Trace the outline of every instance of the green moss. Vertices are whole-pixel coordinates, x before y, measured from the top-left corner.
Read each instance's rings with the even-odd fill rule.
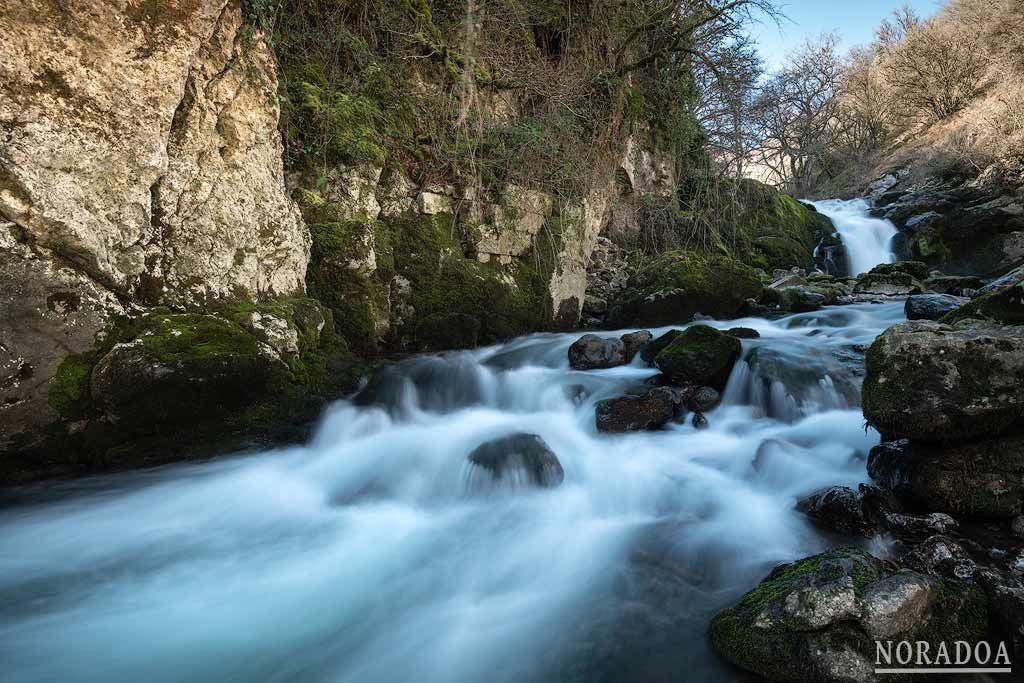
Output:
[[[694,325],[677,336],[659,352],[654,361],[658,368],[680,385],[712,386],[719,389],[723,387],[734,364],[741,354],[741,342],[736,338],[704,325]]]
[[[90,389],[90,379],[95,357],[91,354],[69,355],[60,363],[48,389],[48,402],[64,419],[80,419],[87,416],[91,406]]]

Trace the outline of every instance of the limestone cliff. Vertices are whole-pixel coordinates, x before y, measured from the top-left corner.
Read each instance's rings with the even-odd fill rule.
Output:
[[[252,299],[303,292],[310,240],[297,208],[284,191],[273,54],[260,34],[245,20],[240,0],[93,0],[77,2],[1,0],[0,5],[0,403],[0,450],[28,439],[25,431],[57,418],[46,394],[63,358],[93,349],[96,335],[113,315],[139,312],[144,305],[165,304],[180,309],[208,306],[219,300]]]

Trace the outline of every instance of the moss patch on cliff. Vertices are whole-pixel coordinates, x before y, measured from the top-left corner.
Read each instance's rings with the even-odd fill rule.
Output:
[[[84,354],[80,355],[70,355],[61,362],[48,388],[48,402],[64,419],[81,419],[87,415],[91,406],[90,387],[90,376],[95,359],[93,354]]]

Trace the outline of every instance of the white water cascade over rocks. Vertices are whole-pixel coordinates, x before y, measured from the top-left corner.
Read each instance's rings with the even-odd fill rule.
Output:
[[[874,267],[882,263],[889,263],[895,260],[891,245],[892,239],[898,232],[891,220],[871,217],[869,213],[870,203],[866,199],[843,200],[833,200],[811,202],[819,212],[831,219],[843,242],[850,274],[854,276],[869,271]]]
[[[902,303],[836,307],[782,318],[706,323],[721,329],[741,325],[758,330],[760,339],[746,339],[719,406],[708,412],[706,430],[681,422],[659,431],[606,436],[595,429],[595,403],[643,385],[658,372],[635,359],[631,365],[585,372],[569,370],[566,350],[579,335],[539,334],[477,351],[411,358],[378,375],[355,400],[333,404],[309,444],[207,462],[113,475],[9,492],[0,519],[0,656],[6,676],[19,681],[326,681],[455,683],[541,681],[735,681],[738,674],[710,652],[706,633],[711,615],[746,591],[778,563],[821,551],[831,544],[793,507],[798,498],[827,485],[855,486],[866,480],[865,457],[879,435],[865,427],[858,402],[865,344],[904,315]],[[505,463],[496,451],[503,442],[524,450]],[[501,485],[486,485],[500,471]]]

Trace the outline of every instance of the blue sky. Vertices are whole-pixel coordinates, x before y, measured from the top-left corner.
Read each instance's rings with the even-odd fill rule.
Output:
[[[788,18],[778,27],[771,23],[764,23],[755,27],[752,33],[769,68],[777,68],[791,49],[803,42],[806,37],[816,37],[824,33],[835,31],[839,34],[844,50],[855,45],[865,44],[871,40],[877,25],[895,9],[903,5],[904,0],[782,0],[782,10]],[[940,0],[911,0],[911,4],[921,16],[930,16],[944,3]]]

